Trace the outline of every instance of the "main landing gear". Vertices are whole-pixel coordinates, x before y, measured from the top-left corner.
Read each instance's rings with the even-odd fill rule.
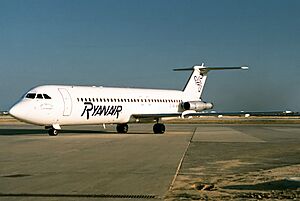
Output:
[[[163,134],[165,131],[165,125],[161,123],[157,123],[155,124],[154,124],[153,128],[153,132],[156,134]]]
[[[126,124],[118,124],[116,128],[117,132],[120,133],[127,133],[128,131],[128,125]]]
[[[155,124],[154,124],[153,128],[153,132],[156,134],[163,134],[165,131],[165,125],[161,123],[157,123]],[[127,133],[128,131],[128,125],[126,124],[117,124],[117,125],[116,129],[118,133]]]

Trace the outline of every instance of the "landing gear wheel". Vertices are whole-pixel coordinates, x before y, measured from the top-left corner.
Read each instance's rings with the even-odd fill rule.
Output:
[[[156,134],[163,134],[165,131],[165,125],[160,123],[155,123],[157,124],[154,124],[153,128],[153,132]]]
[[[120,133],[127,133],[128,131],[128,125],[126,124],[118,124],[116,128],[117,132]]]
[[[51,128],[48,130],[49,136],[57,136],[58,134],[58,130],[54,129],[55,128]]]

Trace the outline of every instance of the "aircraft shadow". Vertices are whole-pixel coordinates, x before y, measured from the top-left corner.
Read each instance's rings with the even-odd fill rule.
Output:
[[[19,135],[39,135],[43,134],[48,135],[48,131],[44,129],[0,129],[0,136]],[[90,130],[63,130],[59,131],[59,134],[66,134],[70,133],[77,134],[115,134],[115,132],[109,131]]]

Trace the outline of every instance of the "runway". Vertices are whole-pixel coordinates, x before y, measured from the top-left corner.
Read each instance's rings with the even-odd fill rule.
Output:
[[[153,135],[151,124],[136,124],[130,125],[129,134],[115,134],[115,126],[108,126],[106,130],[99,126],[86,126],[68,127],[56,137],[49,137],[44,130],[39,127],[22,124],[3,124],[0,128],[0,200],[118,200],[123,199],[138,200],[145,199],[149,200],[204,199],[242,199],[251,196],[245,186],[239,187],[244,184],[254,184],[300,177],[299,165],[300,161],[300,125],[220,125],[190,124],[166,124],[167,132],[162,135]],[[299,181],[292,184],[292,188],[268,190],[264,189],[252,190],[254,196],[268,196],[289,198],[293,199],[299,197]]]

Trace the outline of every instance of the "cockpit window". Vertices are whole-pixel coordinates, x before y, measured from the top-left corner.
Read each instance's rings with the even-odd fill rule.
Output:
[[[33,99],[35,98],[36,94],[34,93],[28,93],[26,96],[26,98]]]
[[[43,99],[43,98],[42,94],[37,94],[36,98],[39,99]]]
[[[47,99],[51,99],[51,97],[49,95],[45,94],[43,94],[44,98]]]

